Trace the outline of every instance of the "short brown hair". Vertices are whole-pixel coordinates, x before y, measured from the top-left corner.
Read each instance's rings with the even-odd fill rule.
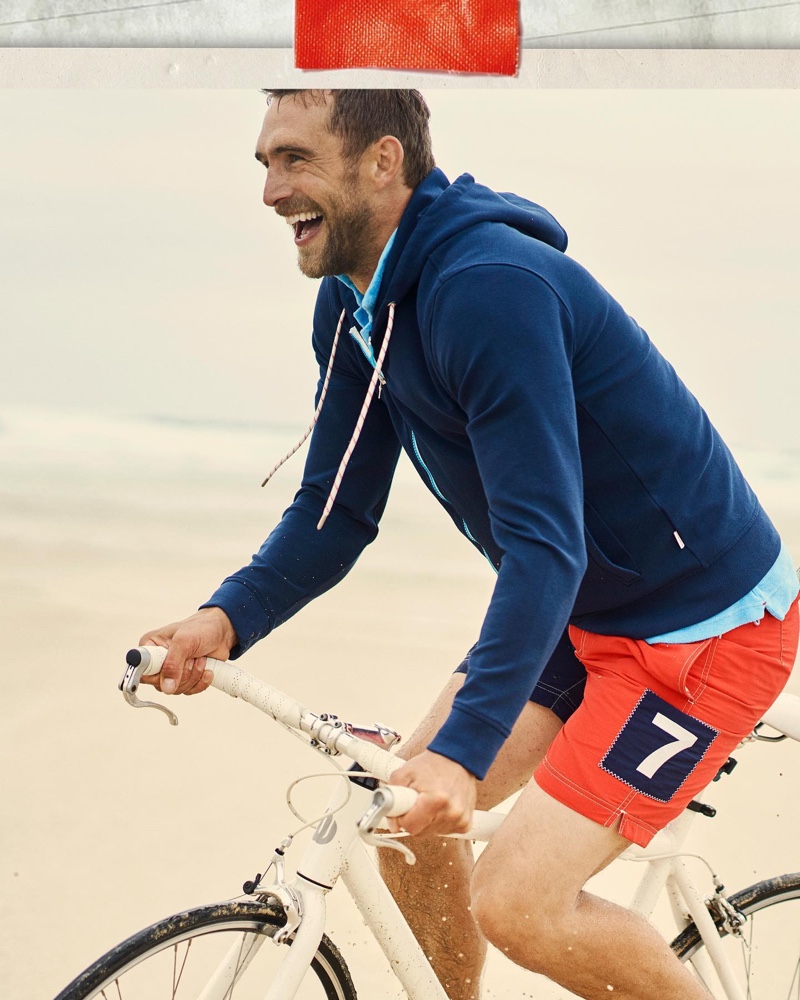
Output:
[[[429,128],[430,111],[422,95],[416,90],[382,89],[363,90],[355,89],[326,90],[334,98],[329,121],[329,131],[341,139],[344,157],[354,161],[371,145],[385,135],[391,135],[399,140],[404,150],[403,175],[406,185],[414,189],[435,167]],[[308,90],[264,90],[269,102],[290,96],[303,95],[302,101],[309,95],[313,101],[313,92]]]

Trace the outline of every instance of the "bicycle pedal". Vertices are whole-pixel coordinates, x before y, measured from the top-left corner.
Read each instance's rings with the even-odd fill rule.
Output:
[[[717,812],[716,808],[705,803],[704,803],[693,800],[688,803],[686,808],[691,811],[699,813],[707,817],[711,818],[715,817]]]
[[[723,774],[731,774],[737,765],[738,761],[731,756],[719,769],[716,775],[713,779],[713,781],[717,781],[721,778]]]

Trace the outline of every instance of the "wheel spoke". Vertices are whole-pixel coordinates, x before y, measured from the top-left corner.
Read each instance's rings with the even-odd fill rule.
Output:
[[[229,989],[227,990],[223,1000],[232,1000],[233,992],[238,980],[239,974],[243,966],[243,957],[242,952],[248,936],[249,935],[243,934],[239,949],[239,957],[237,963]]]
[[[193,939],[189,939],[186,943],[186,947],[182,963],[176,978],[177,958],[178,946],[176,945],[174,950],[173,969],[173,987],[172,1000],[176,1000],[175,999],[186,964]]]

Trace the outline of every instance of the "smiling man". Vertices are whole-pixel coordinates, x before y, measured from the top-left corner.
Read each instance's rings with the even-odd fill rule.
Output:
[[[452,1000],[476,997],[487,938],[520,965],[547,975],[579,996],[645,1000],[698,1000],[708,995],[645,921],[584,891],[584,883],[632,842],[644,845],[706,785],[785,685],[798,647],[797,579],[777,533],[702,409],[643,331],[587,272],[565,254],[566,234],[548,211],[513,194],[497,194],[465,175],[452,183],[433,165],[426,104],[416,91],[273,91],[255,153],[267,170],[263,201],[291,226],[301,271],[322,280],[315,309],[313,343],[320,369],[316,422],[300,492],[250,564],[228,578],[197,614],[141,638],[170,647],[159,684],[167,693],[198,693],[211,682],[203,657],[234,658],[344,577],[376,534],[401,448],[406,451],[433,495],[498,576],[478,639],[405,749],[406,763],[393,779],[419,790],[418,803],[400,822],[413,835],[466,830],[475,804],[488,809],[522,787],[520,799],[474,870],[468,845],[419,839],[414,848],[420,862],[410,874],[383,857],[383,871]]]
[[[326,100],[279,100],[266,116],[255,156],[270,170],[263,201],[294,228],[299,267],[307,277],[319,278],[331,275],[345,275],[364,293],[372,278],[378,261],[414,189],[434,167],[429,143],[418,167],[405,154],[405,147],[395,135],[383,136],[377,162],[365,163],[359,135],[353,138],[350,117],[360,122],[359,109],[351,109],[345,118],[335,104],[332,110]],[[403,132],[401,108],[396,109],[396,132]],[[369,115],[368,98],[361,96],[364,119]],[[351,103],[366,92],[353,90],[348,97]],[[409,112],[413,114],[412,98],[408,96]],[[405,166],[398,174],[398,166],[405,160]]]

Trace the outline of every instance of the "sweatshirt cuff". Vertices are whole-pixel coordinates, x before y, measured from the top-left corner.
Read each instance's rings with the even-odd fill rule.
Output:
[[[479,780],[483,779],[509,734],[497,728],[496,724],[482,717],[477,716],[454,705],[449,716],[433,740],[428,746],[429,750],[446,757],[460,764]]]
[[[231,659],[236,659],[249,649],[254,643],[268,634],[272,629],[272,617],[257,597],[247,586],[233,579],[228,579],[221,584],[208,601],[200,607],[218,607],[226,613],[236,634],[238,641],[229,654]]]

